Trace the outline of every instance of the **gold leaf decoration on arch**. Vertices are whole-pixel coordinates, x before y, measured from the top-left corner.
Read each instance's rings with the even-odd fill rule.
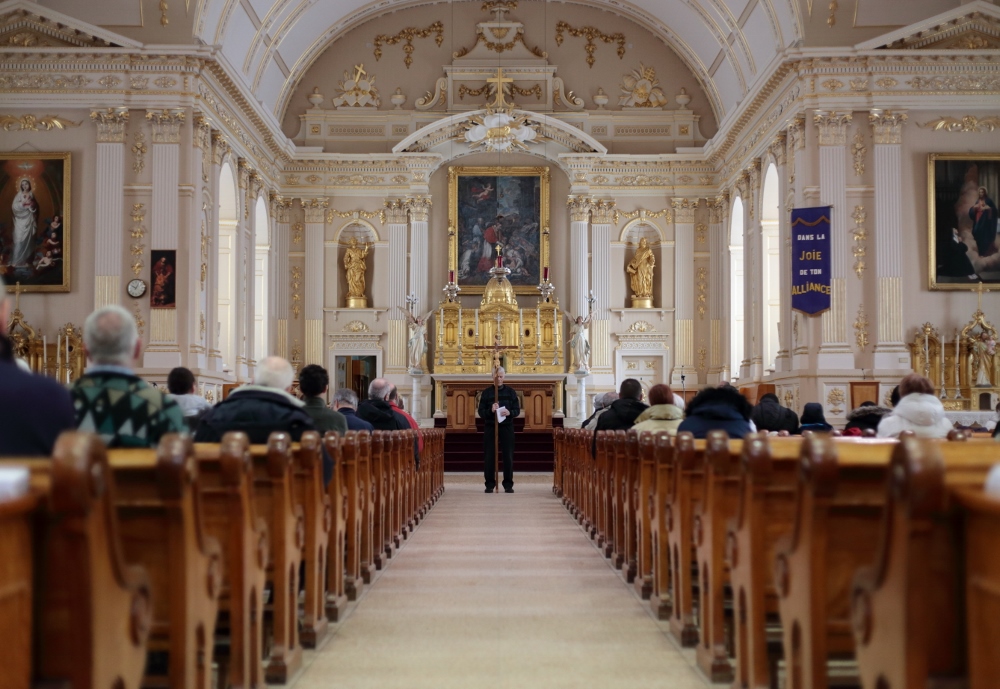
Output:
[[[412,55],[415,49],[413,42],[413,38],[426,38],[436,33],[435,42],[439,48],[443,42],[443,25],[441,21],[436,21],[424,29],[408,27],[393,35],[378,34],[374,39],[374,55],[377,61],[382,57],[382,45],[394,45],[403,40],[404,63],[408,70],[413,61]]]
[[[556,27],[555,40],[557,45],[561,46],[564,40],[564,32],[572,36],[586,38],[585,50],[587,54],[586,61],[591,69],[596,61],[595,54],[596,48],[595,39],[599,39],[605,43],[617,43],[617,54],[620,59],[624,57],[626,50],[626,38],[622,33],[606,34],[596,27],[588,26],[575,28],[564,21],[558,21]]]

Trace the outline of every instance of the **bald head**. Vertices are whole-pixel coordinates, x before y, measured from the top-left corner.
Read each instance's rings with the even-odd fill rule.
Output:
[[[131,368],[139,354],[140,342],[137,328],[134,318],[129,312],[119,305],[109,305],[92,312],[85,321],[83,335],[84,345],[88,359],[95,364],[121,366]]]
[[[268,356],[258,364],[254,380],[255,385],[282,390],[290,390],[295,376],[293,367],[288,360],[277,356]]]
[[[384,378],[376,378],[369,383],[368,396],[370,400],[377,400],[386,401],[388,398],[392,388],[392,384]]]

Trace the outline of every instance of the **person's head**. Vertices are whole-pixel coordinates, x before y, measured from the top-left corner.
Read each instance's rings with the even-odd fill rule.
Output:
[[[140,354],[141,344],[135,320],[129,312],[119,305],[109,305],[98,309],[89,315],[84,324],[83,340],[86,356],[92,363],[100,365],[113,365],[131,368]]]
[[[346,388],[341,388],[336,391],[333,400],[335,409],[347,408],[356,409],[358,404],[358,398],[356,394],[353,390]]]
[[[904,377],[899,384],[899,391],[900,397],[904,397],[910,394],[917,393],[930,395],[934,395],[934,387],[929,379],[916,373],[911,373]]]
[[[390,385],[387,399],[390,403],[398,406],[399,400],[398,394],[398,390],[395,384],[390,383]]]
[[[174,367],[168,375],[167,382],[168,391],[174,395],[184,395],[193,393],[195,388],[195,376],[190,370],[184,367]]]
[[[898,385],[893,388],[890,394],[890,404],[893,408],[897,406],[901,396],[900,392],[899,385]]]
[[[869,400],[866,400],[859,405],[860,407],[877,406],[875,403]]]
[[[310,397],[317,397],[323,394],[327,391],[329,384],[329,375],[325,368],[319,365],[311,364],[304,367],[299,374],[299,386],[305,396]]]
[[[821,404],[813,402],[805,404],[800,419],[802,425],[811,424],[826,424],[826,422],[823,408]]]
[[[623,380],[619,390],[619,397],[623,399],[641,400],[643,391],[641,384],[637,379],[628,378]]]
[[[749,420],[753,411],[753,407],[744,395],[735,386],[728,385],[708,386],[704,388],[688,403],[685,411],[688,416],[696,416],[700,408],[718,406],[722,405],[734,408],[741,415],[744,420]]]
[[[493,380],[498,386],[502,386],[504,382],[505,374],[505,369],[501,366],[496,368],[493,375]]]
[[[760,397],[762,398],[758,401],[763,402],[766,400],[775,402],[780,404],[780,401],[776,394],[772,393],[767,393]]]
[[[368,389],[368,399],[374,401],[386,401],[391,389],[391,384],[386,380],[382,378],[377,378],[372,380]]]
[[[674,394],[669,385],[663,384],[658,384],[651,387],[648,394],[648,400],[651,405],[673,404],[673,398]]]
[[[294,369],[288,360],[277,356],[268,356],[258,364],[254,380],[254,384],[264,387],[290,391],[295,377]]]
[[[0,335],[6,335],[7,325],[9,317],[9,302],[7,295],[6,285],[1,274],[0,277]]]

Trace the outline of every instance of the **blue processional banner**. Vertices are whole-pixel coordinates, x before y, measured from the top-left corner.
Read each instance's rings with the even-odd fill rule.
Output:
[[[830,308],[831,304],[830,222],[831,206],[810,208],[793,209],[791,215],[792,255],[791,267],[792,273],[792,309],[811,315],[820,313]]]

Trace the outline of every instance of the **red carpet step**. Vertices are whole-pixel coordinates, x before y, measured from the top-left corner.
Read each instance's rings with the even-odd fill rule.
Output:
[[[553,471],[554,457],[553,435],[551,430],[543,432],[523,432],[524,419],[515,419],[515,435],[514,472],[549,472]],[[477,420],[477,432],[461,432],[449,431],[445,436],[444,467],[446,472],[479,472],[483,471],[484,445],[483,420]]]

